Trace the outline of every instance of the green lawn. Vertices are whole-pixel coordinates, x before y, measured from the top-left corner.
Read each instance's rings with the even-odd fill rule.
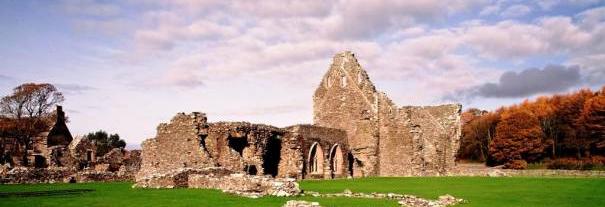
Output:
[[[356,192],[391,192],[416,195],[433,199],[440,195],[450,194],[470,201],[460,206],[547,206],[551,207],[562,206],[605,206],[605,178],[518,178],[458,177],[436,177],[424,178],[370,178],[350,180],[306,181],[301,182],[301,189],[326,193],[342,192],[346,188]],[[288,200],[294,199],[320,202],[321,206],[397,206],[396,201],[389,200],[302,197],[286,198],[267,197],[258,199],[249,199],[228,195],[215,190],[185,189],[132,189],[130,183],[88,183],[86,184],[49,184],[27,185],[0,185],[0,192],[21,192],[50,191],[56,193],[60,190],[77,189],[91,189],[95,191],[63,195],[39,195],[23,197],[11,196],[0,197],[0,206],[56,206],[60,207],[79,206],[115,206],[119,207],[136,206],[268,206],[280,206]]]

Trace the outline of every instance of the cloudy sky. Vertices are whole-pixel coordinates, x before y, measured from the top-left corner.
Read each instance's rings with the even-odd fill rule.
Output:
[[[0,0],[0,96],[8,95],[14,87],[24,82],[47,82],[55,84],[66,96],[65,103],[72,133],[81,134],[100,129],[119,134],[133,147],[146,138],[153,137],[158,123],[167,121],[177,112],[201,111],[207,113],[210,121],[227,121],[240,120],[284,126],[312,121],[312,95],[335,53],[346,50],[353,51],[377,87],[388,94],[398,105],[421,105],[460,102],[469,107],[491,109],[541,95],[566,92],[583,87],[600,88],[605,82],[605,2],[597,0],[541,0],[537,1],[507,0],[498,1],[482,0],[366,1],[350,0],[334,1],[312,0],[296,1],[282,0],[248,1],[214,0],[131,0],[109,1],[83,0],[48,1]]]

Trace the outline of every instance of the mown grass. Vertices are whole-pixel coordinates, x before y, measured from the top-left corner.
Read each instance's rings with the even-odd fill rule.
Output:
[[[605,206],[605,179],[601,178],[525,178],[521,177],[507,178],[467,177],[423,177],[421,178],[369,178],[349,180],[301,181],[301,189],[326,193],[342,192],[345,188],[356,192],[391,192],[416,195],[422,197],[434,199],[443,194],[450,194],[470,201],[462,206]],[[86,183],[84,184],[49,184],[27,185],[0,185],[0,192],[24,192],[75,189],[92,189],[96,191],[75,195],[63,195],[20,197],[13,196],[5,197],[0,197],[0,206],[46,206],[50,207],[91,206],[115,206],[119,207],[140,206],[280,206],[288,200],[295,199],[299,200],[318,201],[323,206],[397,206],[397,202],[392,200],[299,197],[289,198],[268,197],[256,199],[250,199],[224,194],[216,190],[188,189],[131,189],[131,183]]]

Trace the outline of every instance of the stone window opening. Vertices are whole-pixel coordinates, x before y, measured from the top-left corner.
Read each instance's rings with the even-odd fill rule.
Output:
[[[352,154],[353,153],[348,152],[350,153],[347,153],[348,161],[348,166],[349,176],[353,177],[354,173],[353,175],[354,162],[355,158],[354,157]]]
[[[315,142],[311,147],[309,153],[308,164],[309,162],[309,170],[311,174],[323,174],[323,164],[324,160],[323,151],[319,143]]]
[[[339,144],[334,144],[331,149],[330,152],[330,165],[332,179],[335,175],[341,175],[342,173],[343,158],[342,151]]]
[[[243,156],[243,151],[248,145],[248,143],[246,137],[229,137],[228,140],[228,146],[232,149],[236,151],[241,156]]]
[[[343,75],[341,78],[341,87],[343,87],[343,88],[347,86],[347,77]]]
[[[37,168],[42,168],[46,167],[46,158],[44,156],[40,155],[35,155],[34,158],[34,167]]]
[[[208,149],[207,150],[206,141],[207,135],[203,134],[205,135],[199,135],[199,144],[200,146],[207,155],[211,158],[212,158],[212,156]]]
[[[358,84],[361,84],[363,80],[362,74],[360,71],[357,75],[357,80]]]

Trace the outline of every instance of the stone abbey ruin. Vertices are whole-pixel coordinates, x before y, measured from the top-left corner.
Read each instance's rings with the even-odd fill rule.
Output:
[[[206,115],[199,112],[176,114],[169,123],[163,123],[158,126],[156,137],[142,142],[142,164],[136,178],[138,186],[149,187],[214,185],[212,176],[207,176],[200,179],[199,174],[210,174],[216,177],[220,174],[239,173],[243,176],[268,175],[278,178],[313,179],[321,179],[374,176],[433,176],[446,175],[455,166],[455,155],[459,146],[461,105],[457,104],[434,106],[410,106],[398,107],[384,93],[377,91],[367,74],[361,67],[351,52],[344,52],[336,55],[330,68],[323,78],[313,97],[314,119],[312,125],[297,125],[281,128],[260,124],[253,124],[245,122],[226,122],[208,123]]]

